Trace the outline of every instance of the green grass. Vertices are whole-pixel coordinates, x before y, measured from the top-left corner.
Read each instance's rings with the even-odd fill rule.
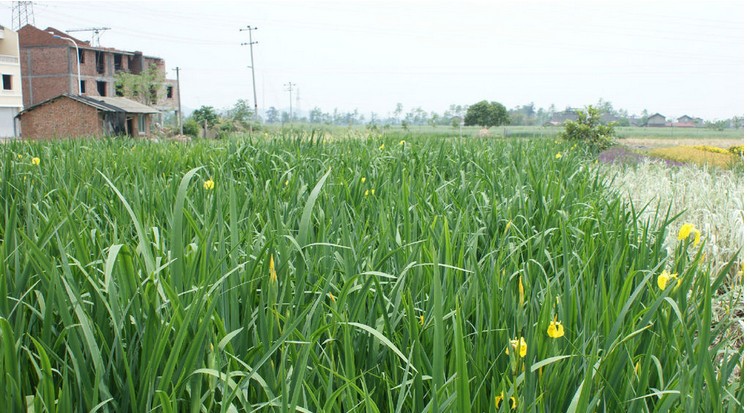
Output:
[[[668,253],[664,242],[674,213],[643,223],[639,211],[608,189],[595,167],[587,167],[583,154],[549,140],[475,140],[406,135],[333,137],[287,132],[265,138],[184,144],[117,140],[34,143],[13,142],[2,146],[0,257],[0,411],[72,411],[402,411],[495,411],[495,396],[514,397],[520,410],[559,411],[743,411],[744,380],[740,372],[743,347],[731,348],[718,338],[730,324],[712,319],[711,298],[722,286],[730,265],[714,273],[699,263],[703,246],[684,240]],[[656,277],[666,268],[683,282],[659,291]],[[552,340],[545,331],[556,315],[566,335]],[[524,358],[509,342],[522,336],[528,345]],[[270,256],[274,260],[277,282],[270,280]],[[216,185],[211,191],[202,186],[210,177]]]

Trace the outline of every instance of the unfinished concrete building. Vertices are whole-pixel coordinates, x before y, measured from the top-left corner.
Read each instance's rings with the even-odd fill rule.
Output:
[[[137,99],[142,103],[157,109],[162,113],[174,113],[178,108],[178,92],[175,80],[165,78],[165,61],[159,57],[147,56],[137,50],[133,52],[101,47],[94,47],[87,41],[82,41],[64,32],[51,27],[41,30],[29,24],[18,30],[24,107],[29,107],[63,94],[78,95],[93,97],[110,97],[121,96],[115,85],[115,75],[120,72],[139,74],[154,65],[163,76],[165,80],[161,88]],[[78,83],[78,63],[80,68],[80,83]]]

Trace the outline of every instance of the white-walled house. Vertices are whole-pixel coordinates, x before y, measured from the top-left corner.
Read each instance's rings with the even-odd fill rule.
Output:
[[[6,27],[0,26],[0,75],[2,75],[0,93],[0,139],[4,139],[16,137],[20,135],[19,124],[15,117],[23,108],[21,77],[21,71],[19,59],[20,54],[19,47],[18,34],[14,31]]]

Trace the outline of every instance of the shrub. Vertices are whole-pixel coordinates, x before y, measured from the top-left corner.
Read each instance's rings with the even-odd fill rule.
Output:
[[[592,106],[588,106],[583,110],[577,111],[579,117],[577,121],[566,121],[564,124],[564,130],[559,134],[562,139],[584,144],[596,151],[604,150],[614,145],[615,139],[614,122],[606,125],[601,123],[601,115],[599,111]]]
[[[183,131],[185,135],[191,136],[196,138],[201,136],[201,128],[197,121],[191,118],[185,121],[183,125]]]

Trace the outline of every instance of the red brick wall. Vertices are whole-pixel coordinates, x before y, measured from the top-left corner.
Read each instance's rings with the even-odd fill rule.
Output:
[[[96,69],[95,55],[95,51],[91,50],[81,49],[84,55],[84,62],[80,64],[81,76],[97,76]],[[77,71],[77,66],[72,69]]]
[[[139,137],[146,136],[150,135],[152,120],[153,115],[149,114],[128,114],[127,117],[132,119],[132,129],[129,134],[135,137]],[[140,134],[138,118],[141,115],[145,117],[145,130],[143,135]]]
[[[70,138],[88,136],[102,136],[102,131],[98,111],[92,107],[64,97],[38,107],[21,115],[20,119],[21,125],[21,136],[26,139],[37,139]]]
[[[70,78],[68,70],[68,55],[70,48],[66,47],[52,47],[48,48],[38,47],[31,47],[20,50],[20,61],[22,76],[23,96],[24,106],[27,107],[64,93],[70,93]],[[74,91],[77,91],[77,85],[73,84]],[[75,71],[76,78],[71,81],[77,81],[77,71]]]
[[[24,74],[29,75],[68,74],[68,59],[69,47],[33,47],[29,48],[21,49],[21,60],[22,70]]]

